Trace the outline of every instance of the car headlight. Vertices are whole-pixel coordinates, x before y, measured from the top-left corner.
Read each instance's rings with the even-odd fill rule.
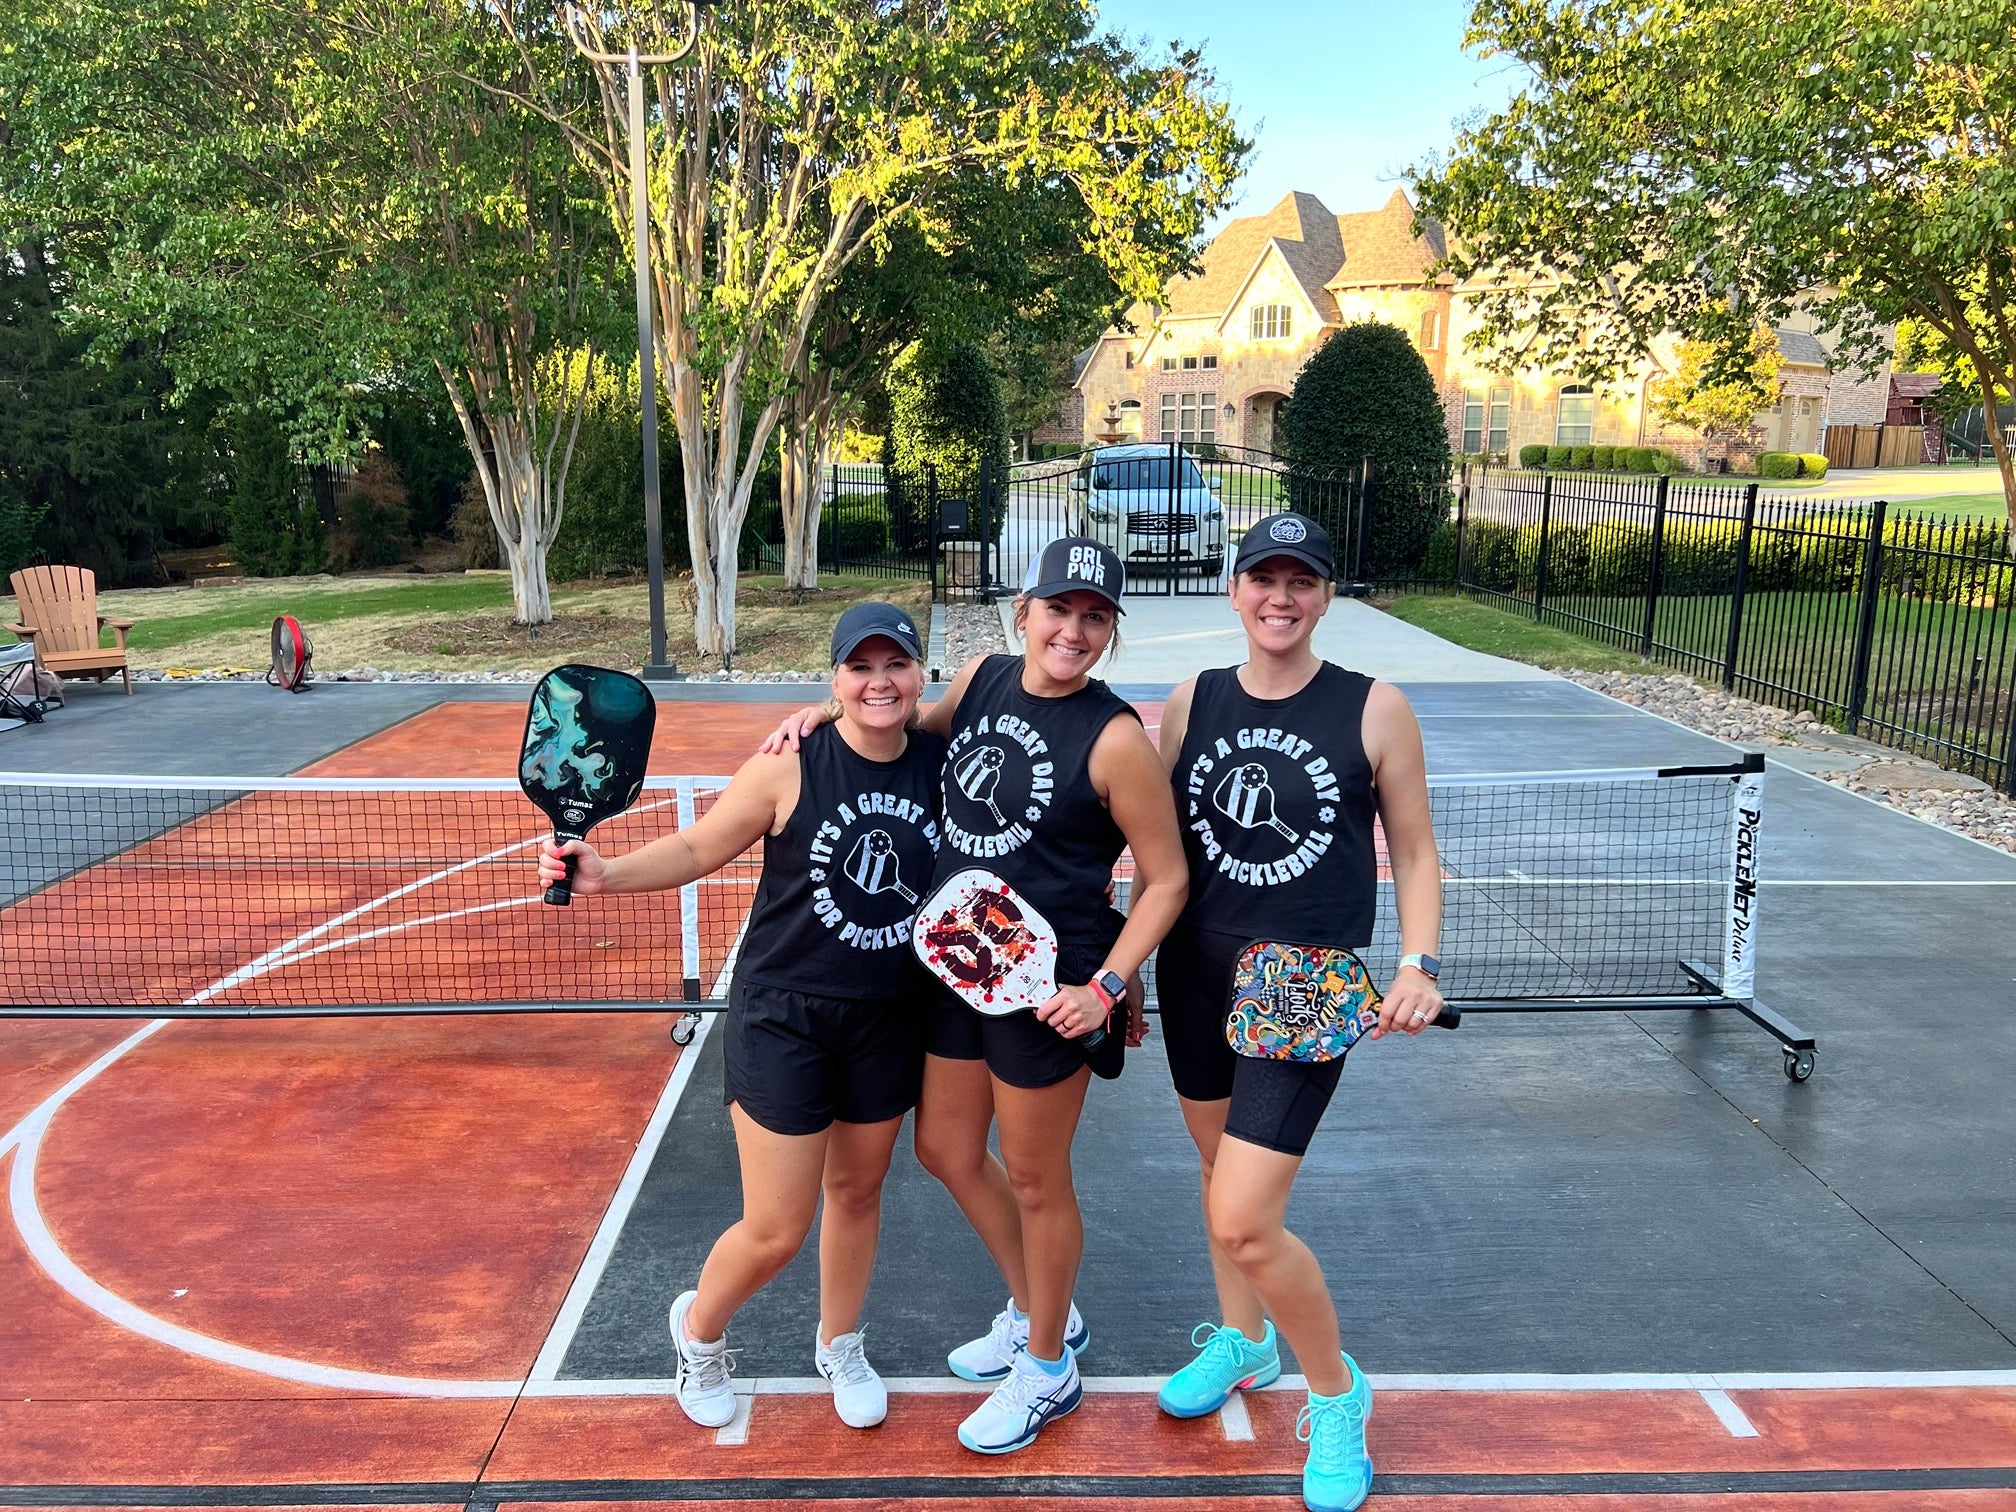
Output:
[[[1202,507],[1201,518],[1207,522],[1216,523],[1220,522],[1224,519],[1223,505],[1215,499]]]
[[[1102,503],[1093,503],[1089,508],[1089,518],[1095,522],[1103,524],[1111,524],[1117,522],[1118,512],[1110,505]]]

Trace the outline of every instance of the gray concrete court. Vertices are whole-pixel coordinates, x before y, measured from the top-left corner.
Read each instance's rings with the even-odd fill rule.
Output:
[[[1819,1070],[1806,1085],[1786,1081],[1772,1040],[1734,1015],[1697,1013],[1475,1018],[1458,1033],[1374,1046],[1353,1061],[1300,1184],[1292,1220],[1325,1260],[1346,1321],[1347,1345],[1372,1371],[1396,1372],[2016,1369],[2016,1275],[2008,1264],[2016,1170],[2006,1108],[2016,1057],[2016,860],[1773,764],[1765,821],[1760,996],[1819,1035]],[[1195,1220],[1194,1165],[1154,1042],[1117,1085],[1095,1085],[1077,1149],[1089,1240],[1080,1298],[1096,1337],[1085,1368],[1099,1375],[1155,1375],[1184,1356],[1189,1327],[1210,1313],[1209,1277]],[[84,689],[47,725],[1,736],[0,769],[288,772],[443,699],[523,699],[523,686],[333,685],[296,699],[251,686],[146,687],[135,697]],[[718,1045],[707,1046],[561,1369],[569,1378],[663,1377],[670,1370],[663,1309],[736,1210],[735,1165],[719,1095]],[[1435,771],[1501,771],[1723,760],[1729,748],[1557,679],[1506,669],[1504,680],[1399,676],[1413,632],[1381,651],[1370,610],[1331,620],[1355,637],[1338,656],[1400,679],[1420,714]],[[939,1375],[943,1348],[985,1325],[1001,1289],[954,1207],[911,1160],[905,1139],[889,1195],[883,1260],[869,1313],[873,1357],[891,1375]],[[743,1375],[807,1376],[815,1317],[813,1265],[804,1256],[737,1323]],[[767,691],[797,703],[802,687]]]

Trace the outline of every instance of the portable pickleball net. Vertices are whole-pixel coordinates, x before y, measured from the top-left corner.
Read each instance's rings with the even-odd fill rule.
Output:
[[[580,900],[571,910],[542,906],[533,869],[545,825],[511,781],[188,778],[0,773],[0,908],[13,992],[0,1017],[240,1017],[584,1011],[696,1012],[721,1006],[760,870],[760,846],[705,880],[668,893]],[[1763,759],[1725,765],[1431,777],[1430,787],[1443,875],[1442,990],[1469,1014],[1729,1009],[1777,1038],[1793,1080],[1812,1075],[1814,1038],[1756,999],[1757,857],[1763,810]],[[650,778],[636,807],[596,830],[597,847],[617,854],[697,819],[725,788],[725,777]],[[1387,979],[1398,953],[1389,877],[1382,863],[1380,930],[1366,956],[1376,978]]]

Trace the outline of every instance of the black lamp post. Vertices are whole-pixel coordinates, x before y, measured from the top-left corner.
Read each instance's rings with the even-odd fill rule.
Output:
[[[591,63],[628,65],[628,124],[639,358],[643,477],[651,644],[649,658],[641,671],[646,679],[668,680],[679,675],[668,658],[665,616],[661,493],[649,237],[644,66],[678,64],[691,54],[699,39],[699,12],[710,0],[687,0],[682,6],[687,24],[683,41],[670,52],[643,53],[635,46],[617,54],[593,49],[578,8],[570,3],[565,10],[566,31],[578,52]]]

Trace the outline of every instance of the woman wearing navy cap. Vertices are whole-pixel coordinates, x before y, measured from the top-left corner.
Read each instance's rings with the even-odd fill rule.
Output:
[[[1364,1501],[1373,1475],[1363,1433],[1371,1403],[1369,1386],[1341,1347],[1335,1308],[1315,1256],[1284,1224],[1291,1185],[1346,1063],[1262,1060],[1236,1055],[1225,1039],[1233,961],[1248,942],[1263,939],[1358,948],[1371,942],[1377,896],[1376,822],[1384,830],[1405,953],[1373,1034],[1421,1032],[1440,1012],[1435,953],[1440,923],[1440,881],[1419,726],[1399,690],[1319,659],[1311,640],[1335,593],[1328,535],[1312,521],[1288,512],[1263,519],[1248,531],[1236,556],[1230,597],[1248,636],[1245,664],[1204,672],[1176,689],[1162,713],[1161,742],[1183,828],[1190,883],[1186,907],[1157,954],[1158,994],[1172,1079],[1200,1159],[1204,1215],[1222,1322],[1199,1324],[1192,1341],[1202,1348],[1158,1393],[1163,1411],[1187,1419],[1216,1411],[1235,1389],[1266,1385],[1281,1374],[1276,1328],[1288,1339],[1309,1382],[1309,1401],[1297,1430],[1311,1445],[1304,1478],[1305,1503],[1316,1512],[1345,1512]]]
[[[923,717],[922,726],[950,739],[943,784],[945,841],[938,858],[939,879],[972,865],[997,873],[1056,925],[1059,936],[1058,991],[1033,1013],[986,1018],[946,992],[934,1008],[916,1135],[918,1158],[951,1192],[998,1264],[1011,1296],[986,1335],[952,1351],[947,1364],[962,1378],[1001,1384],[959,1428],[961,1443],[981,1453],[1006,1453],[1029,1445],[1046,1423],[1077,1408],[1082,1391],[1074,1356],[1090,1337],[1071,1300],[1084,1240],[1069,1158],[1090,1074],[1086,1054],[1074,1041],[1112,1022],[1102,1055],[1119,1053],[1123,1020],[1139,1013],[1125,986],[1183,908],[1184,866],[1174,804],[1156,751],[1132,708],[1089,673],[1114,640],[1125,566],[1106,545],[1070,537],[1047,546],[1014,610],[1024,652],[973,659]],[[1131,848],[1136,869],[1130,908],[1124,919],[1104,898],[1122,847]],[[772,740],[784,742],[809,722],[795,715]],[[1001,1160],[988,1152],[989,1125],[998,1126]]]
[[[913,726],[924,683],[922,646],[913,621],[896,605],[876,602],[850,606],[833,630],[831,719],[790,753],[754,755],[694,826],[606,861],[582,840],[544,848],[541,883],[564,876],[563,856],[577,856],[572,888],[578,896],[677,888],[717,870],[763,840],[763,866],[724,1017],[726,1094],[742,1167],[743,1217],[717,1240],[698,1279],[670,1308],[680,1407],[702,1427],[724,1427],[736,1409],[724,1332],[736,1311],[797,1255],[824,1195],[820,1237],[820,1319],[814,1357],[843,1421],[857,1429],[881,1423],[887,1389],[866,1359],[859,1321],[876,1252],[882,1187],[901,1122],[920,1096],[927,1005],[936,987],[912,955],[909,939],[916,903],[927,887],[939,841],[939,782],[946,742]]]

